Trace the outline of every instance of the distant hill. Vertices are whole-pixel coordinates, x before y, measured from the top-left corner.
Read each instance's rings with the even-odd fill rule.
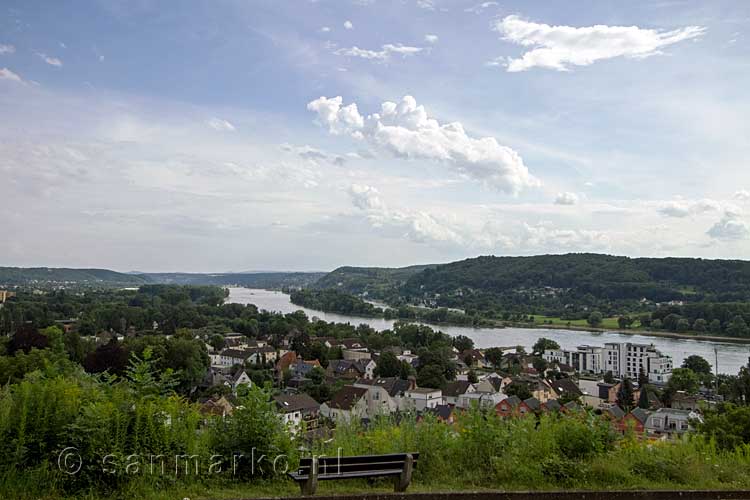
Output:
[[[209,274],[187,273],[146,273],[139,275],[151,283],[189,285],[235,285],[253,288],[262,288],[277,289],[285,287],[305,287],[310,286],[326,274],[322,272],[254,272],[252,273],[227,273]]]
[[[590,299],[613,301],[636,301],[643,298],[654,302],[677,301],[704,301],[727,302],[750,300],[750,262],[737,260],[714,260],[687,258],[633,258],[596,254],[566,254],[523,257],[484,256],[446,264],[395,269],[342,267],[326,275],[315,284],[315,288],[333,288],[343,291],[360,294],[366,291],[374,296],[392,299],[396,297],[411,301],[425,301],[442,306],[463,308],[472,307],[483,309],[501,304],[543,303],[550,307],[561,307],[568,303],[594,302]]]
[[[125,287],[138,286],[148,283],[147,279],[142,276],[126,274],[104,269],[39,268],[28,268],[0,267],[0,286],[37,286],[41,287],[54,286],[120,286]]]
[[[0,287],[26,286],[43,288],[58,287],[136,287],[146,284],[211,285],[233,285],[262,288],[302,287],[309,286],[326,273],[304,273],[303,272],[230,274],[170,273],[124,273],[103,269],[36,268],[0,267]]]
[[[384,299],[401,289],[410,278],[427,269],[435,266],[427,265],[417,265],[401,268],[353,267],[340,267],[325,275],[315,282],[314,288],[323,289],[334,289],[352,294],[361,295],[365,294],[373,298]]]

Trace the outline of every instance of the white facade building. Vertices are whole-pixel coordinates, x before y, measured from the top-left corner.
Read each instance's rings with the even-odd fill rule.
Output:
[[[645,373],[651,383],[665,384],[670,378],[673,366],[671,357],[664,355],[652,345],[646,344],[622,343],[607,343],[602,347],[583,345],[574,350],[546,350],[543,355],[544,359],[549,362],[563,363],[571,366],[581,373],[601,374],[610,371],[617,377],[628,377],[632,379],[637,379],[641,371]]]

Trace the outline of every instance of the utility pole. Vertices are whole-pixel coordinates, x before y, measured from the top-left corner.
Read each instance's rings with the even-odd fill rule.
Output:
[[[718,395],[719,381],[719,376],[718,355],[718,348],[714,347],[715,357],[715,387],[716,395]]]

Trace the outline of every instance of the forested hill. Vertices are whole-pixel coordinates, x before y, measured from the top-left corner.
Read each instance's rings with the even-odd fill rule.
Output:
[[[17,286],[36,286],[40,287],[57,286],[120,286],[127,287],[144,285],[148,282],[144,277],[102,269],[81,269],[59,268],[30,268],[0,267],[0,287]]]
[[[584,296],[608,300],[639,300],[643,298],[656,302],[679,300],[726,302],[750,300],[750,262],[735,260],[713,260],[686,258],[633,258],[595,254],[566,254],[523,257],[506,257],[484,256],[446,264],[397,269],[357,268],[346,267],[337,269],[316,283],[316,287],[335,288],[352,293],[376,290],[376,295],[384,298],[397,296],[407,299],[432,299],[440,305],[460,307],[477,306],[476,302],[496,301],[501,296],[502,302],[515,301],[524,302],[531,298],[550,297],[565,298],[573,301]]]
[[[286,287],[309,286],[326,273],[280,272],[201,274],[195,273],[124,273],[103,269],[36,268],[0,267],[0,287],[27,287],[50,288],[98,287],[102,288],[125,287],[137,287],[146,284],[211,285],[235,285],[260,288],[278,289]]]
[[[407,267],[399,268],[355,267],[347,266],[338,268],[322,277],[315,282],[314,287],[320,289],[334,289],[353,294],[365,294],[373,298],[384,299],[388,298],[406,284],[408,279],[430,267],[426,265],[416,265]]]

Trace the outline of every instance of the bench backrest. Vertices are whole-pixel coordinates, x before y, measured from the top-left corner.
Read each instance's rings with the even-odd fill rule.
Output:
[[[321,476],[333,476],[346,473],[388,471],[402,469],[406,460],[407,453],[398,453],[398,454],[351,456],[324,456],[318,457],[318,474]],[[301,458],[298,472],[301,476],[309,474],[312,462],[312,458]],[[414,467],[416,467],[419,455],[419,453],[411,453]]]

